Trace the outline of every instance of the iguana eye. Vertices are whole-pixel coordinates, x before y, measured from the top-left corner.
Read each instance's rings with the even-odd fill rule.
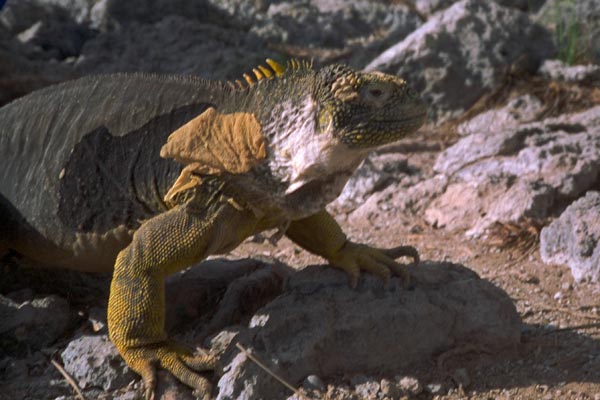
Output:
[[[390,92],[386,86],[378,84],[370,84],[363,88],[363,96],[364,100],[374,105],[379,106],[387,100],[389,96]]]
[[[380,97],[383,93],[383,91],[379,89],[373,89],[369,90],[370,95],[376,98]]]

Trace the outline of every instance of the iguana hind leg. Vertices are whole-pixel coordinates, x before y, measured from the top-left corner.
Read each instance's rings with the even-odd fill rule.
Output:
[[[210,383],[196,371],[215,369],[216,361],[212,356],[193,356],[191,351],[169,340],[164,330],[165,308],[164,280],[167,275],[188,266],[210,254],[225,251],[235,246],[251,233],[254,228],[255,220],[250,213],[237,209],[226,201],[212,198],[209,206],[196,208],[189,205],[178,206],[145,222],[136,232],[130,245],[119,253],[116,261],[110,292],[108,311],[108,326],[111,339],[129,366],[142,376],[146,389],[146,398],[152,398],[155,381],[155,367],[159,366],[171,372],[176,378],[195,389],[206,397],[210,395]]]

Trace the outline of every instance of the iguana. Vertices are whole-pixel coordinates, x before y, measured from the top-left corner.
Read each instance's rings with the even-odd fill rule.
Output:
[[[343,65],[331,65],[317,70],[306,62],[291,60],[286,67],[268,58],[266,66],[261,65],[235,83],[209,81],[198,78],[135,73],[92,76],[48,87],[16,100],[0,109],[0,254],[10,250],[48,265],[87,271],[113,271],[108,308],[109,336],[128,365],[142,377],[148,398],[152,398],[157,364],[206,397],[211,393],[208,380],[197,372],[216,368],[216,359],[212,355],[194,356],[187,348],[170,340],[164,332],[165,305],[164,280],[167,275],[183,269],[209,255],[228,252],[254,233],[273,229],[349,274],[351,286],[356,286],[361,269],[379,275],[387,282],[392,274],[406,275],[404,268],[393,260],[401,255],[418,259],[417,251],[408,245],[385,251],[349,241],[324,207],[338,196],[347,180],[372,148],[406,137],[422,126],[427,111],[422,101],[401,78],[377,72],[360,72]]]

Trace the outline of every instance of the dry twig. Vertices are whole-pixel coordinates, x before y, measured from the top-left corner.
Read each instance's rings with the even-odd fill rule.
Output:
[[[49,360],[53,366],[58,370],[65,379],[71,386],[76,393],[77,393],[77,397],[81,400],[87,400],[86,398],[77,384],[74,379],[60,364],[53,359]]]
[[[251,353],[239,343],[236,343],[236,347],[241,351],[251,360],[255,363],[262,369],[282,384],[287,388],[304,400],[311,400],[303,394],[300,390],[292,385],[276,374],[271,370],[255,356]]]

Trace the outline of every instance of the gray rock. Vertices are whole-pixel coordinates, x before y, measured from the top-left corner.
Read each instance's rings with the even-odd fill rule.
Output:
[[[509,101],[504,107],[497,109],[492,109],[484,112],[465,122],[460,124],[457,128],[458,133],[464,136],[476,133],[482,133],[497,132],[514,129],[522,124],[535,121],[540,115],[543,110],[543,104],[536,96],[527,94],[516,98]]]
[[[207,1],[167,0],[131,0],[127,1],[113,0],[96,0],[88,12],[91,25],[104,31],[118,30],[132,25],[143,24],[154,24],[167,17],[181,17],[197,23],[209,23],[217,26],[230,27],[234,26],[229,17]],[[53,0],[57,1],[71,1],[69,0]]]
[[[139,400],[141,396],[137,393],[133,391],[127,391],[127,392],[113,396],[113,400]]]
[[[394,279],[386,290],[379,279],[365,274],[356,290],[348,288],[346,274],[330,267],[311,266],[292,276],[284,293],[257,313],[246,334],[241,333],[237,339],[292,384],[297,384],[308,374],[317,372],[321,376],[356,372],[367,373],[392,373],[429,360],[432,354],[450,348],[458,342],[468,341],[495,349],[512,347],[520,341],[520,320],[512,303],[506,294],[464,267],[450,264],[424,263],[416,268],[411,268],[415,289],[403,290],[400,280]],[[282,387],[232,346],[225,358],[225,372],[219,383],[219,399],[266,398],[280,398],[284,395]]]
[[[355,209],[364,202],[367,197],[377,191],[381,191],[393,181],[392,175],[383,170],[376,167],[370,159],[366,159],[352,176],[345,186],[341,194],[331,206],[337,209],[348,211]]]
[[[462,139],[441,153],[434,166],[434,171],[448,175],[453,175],[458,171],[480,160],[484,160],[494,156],[515,154],[518,150],[522,148],[525,139],[530,132],[522,129],[517,129],[510,131],[491,132],[483,131],[474,133]]]
[[[55,18],[55,14],[61,12],[56,7],[36,1],[26,0],[9,0],[0,13],[0,26],[10,34],[15,35],[29,28],[37,22]]]
[[[75,66],[77,70],[84,74],[124,71],[138,71],[168,73],[191,74],[213,79],[225,79],[238,78],[242,72],[264,61],[263,49],[267,46],[256,38],[241,31],[221,27],[209,24],[200,24],[191,19],[175,15],[169,15],[152,24],[142,24],[132,23],[120,29],[101,34],[85,43]]]
[[[380,383],[376,380],[367,377],[363,375],[355,376],[351,381],[351,383],[354,387],[354,392],[358,395],[360,399],[369,400],[375,400],[380,390]]]
[[[442,384],[438,383],[429,383],[431,384],[427,384],[425,388],[427,392],[434,395],[438,395],[443,393],[444,389]]]
[[[385,397],[392,399],[395,399],[400,397],[401,393],[396,383],[391,381],[387,379],[382,379],[380,382],[380,388],[381,394]]]
[[[519,68],[534,72],[541,61],[555,52],[549,34],[542,28],[530,22],[526,15],[516,10],[503,7],[493,2],[485,2],[474,0],[462,0],[445,10],[432,16],[427,22],[401,42],[385,51],[367,66],[366,70],[379,70],[406,77],[432,106],[431,115],[438,121],[457,116],[474,104],[481,96],[501,83],[510,65],[518,61]]]
[[[466,229],[469,235],[480,236],[493,222],[517,222],[525,218],[543,219],[554,213],[554,207],[572,201],[593,186],[600,175],[600,106],[581,113],[544,120],[540,123],[523,124],[514,129],[492,132],[477,132],[463,138],[440,154],[433,169],[450,181],[442,194],[429,203],[425,212],[426,220],[433,225],[451,230]]]
[[[319,376],[312,374],[308,376],[307,376],[305,380],[304,381],[303,386],[305,389],[314,390],[325,391],[326,387],[324,383]]]
[[[419,394],[424,390],[421,384],[417,378],[410,376],[404,376],[399,380],[398,385],[401,391],[407,395],[417,395]]]
[[[458,1],[456,0],[416,0],[414,3],[415,7],[418,11],[424,15],[430,15],[438,11],[448,8]]]
[[[34,299],[19,303],[0,295],[0,337],[1,341],[14,344],[22,343],[34,349],[40,349],[52,343],[61,337],[68,327],[70,314],[69,305],[67,301],[55,295]]]
[[[313,0],[289,1],[213,1],[214,6],[220,7],[234,19],[242,20],[249,27],[250,32],[266,42],[275,44],[283,50],[294,54],[294,50],[310,58],[315,58],[317,62],[326,62],[344,55],[351,65],[361,68],[377,54],[394,43],[404,38],[421,24],[419,16],[403,4],[392,4],[382,1]]]
[[[445,175],[438,174],[432,177],[422,171],[406,173],[396,172],[390,171],[390,184],[381,191],[377,191],[368,197],[364,202],[354,209],[350,208],[349,221],[354,224],[366,223],[370,221],[379,214],[384,213],[390,218],[393,218],[394,213],[405,214],[417,214],[424,210],[435,197],[443,193],[447,185],[448,179]],[[346,211],[345,205],[349,203],[345,203],[341,210]]]
[[[430,15],[438,11],[449,7],[453,4],[457,2],[457,0],[417,0],[414,2],[416,10],[425,15]],[[537,11],[543,4],[547,0],[495,0],[496,3],[506,7],[516,8],[523,11]]]
[[[96,336],[82,336],[70,342],[68,346],[61,354],[65,370],[75,378],[82,389],[98,387],[108,391],[114,390],[125,385],[135,378],[136,375],[130,371],[114,346],[109,340],[107,335],[100,335]]]
[[[452,379],[458,387],[466,388],[470,386],[471,384],[471,380],[467,371],[465,368],[459,368],[455,370],[450,375]]]
[[[69,57],[78,55],[85,41],[92,36],[92,32],[75,22],[67,10],[54,4],[38,1],[25,0],[9,2],[6,9],[0,15],[0,26],[21,42],[30,45],[30,52],[36,52],[45,59],[63,60]]]
[[[570,66],[559,60],[546,60],[539,69],[538,73],[546,78],[573,83],[591,83],[600,80],[600,65],[591,64],[587,65],[578,65]]]
[[[585,196],[572,203],[560,216],[548,226],[543,228],[541,234],[540,251],[543,262],[550,264],[564,264],[568,265],[575,280],[579,281],[583,280],[600,281],[600,193],[596,191],[588,191]]]

